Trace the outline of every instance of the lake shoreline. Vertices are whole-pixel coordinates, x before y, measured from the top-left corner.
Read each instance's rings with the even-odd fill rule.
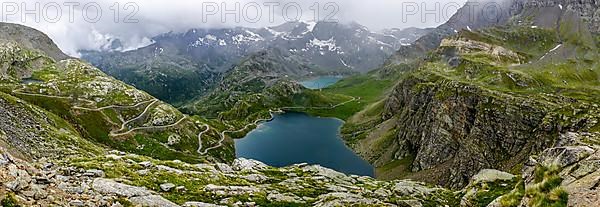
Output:
[[[280,167],[289,166],[302,163],[315,164],[348,174],[375,177],[375,169],[370,163],[363,159],[350,148],[343,139],[341,135],[341,131],[344,121],[337,118],[333,118],[315,117],[303,112],[281,112],[274,113],[274,117],[269,121],[258,124],[256,128],[250,132],[243,138],[239,139],[235,139],[236,157],[240,157],[254,159],[275,167]]]

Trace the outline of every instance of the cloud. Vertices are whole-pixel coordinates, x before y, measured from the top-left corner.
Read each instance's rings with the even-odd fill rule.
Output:
[[[79,49],[97,49],[106,44],[108,38],[119,38],[126,48],[132,49],[149,44],[152,37],[169,31],[182,32],[192,28],[217,28],[238,26],[253,27],[273,26],[298,17],[303,20],[338,20],[344,22],[357,22],[375,30],[387,28],[432,27],[442,23],[458,9],[456,5],[463,5],[466,0],[369,0],[333,0],[329,1],[315,0],[234,0],[216,0],[212,1],[182,0],[173,1],[163,0],[104,0],[80,2],[65,0],[14,0],[10,1],[2,1],[0,11],[2,21],[17,23],[33,27],[47,33],[66,53],[76,56]],[[233,11],[239,15],[225,14],[225,10]],[[435,11],[427,13],[424,8]]]

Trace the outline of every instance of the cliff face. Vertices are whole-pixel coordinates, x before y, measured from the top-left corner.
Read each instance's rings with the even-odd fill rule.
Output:
[[[543,123],[548,113],[548,109],[540,104],[525,98],[512,97],[488,91],[478,87],[445,80],[433,81],[414,77],[405,81],[395,88],[385,106],[384,118],[397,117],[396,128],[399,147],[395,155],[398,160],[408,156],[414,157],[411,170],[415,172],[431,170],[433,176],[431,181],[444,185],[454,187],[461,187],[468,183],[470,176],[482,169],[491,168],[509,171],[526,160],[527,156],[535,153],[551,145],[558,135],[558,130],[555,124]]]
[[[598,72],[594,65],[597,52],[595,37],[599,30],[597,17],[598,3],[594,1],[543,1],[516,0],[497,2],[504,11],[496,22],[476,21],[481,19],[465,19],[458,16],[465,12],[465,7],[450,21],[424,37],[411,47],[427,52],[414,52],[400,49],[396,63],[418,62],[416,69],[407,71],[385,102],[380,122],[363,127],[359,135],[369,138],[382,134],[388,134],[378,141],[391,144],[384,146],[372,146],[364,141],[353,146],[359,153],[382,171],[387,176],[394,171],[397,177],[409,177],[455,188],[465,186],[472,175],[485,168],[493,168],[517,173],[528,157],[553,146],[560,134],[569,131],[594,131],[597,120],[594,107]],[[378,154],[370,152],[375,150],[387,152]],[[419,44],[421,40],[428,44]]]

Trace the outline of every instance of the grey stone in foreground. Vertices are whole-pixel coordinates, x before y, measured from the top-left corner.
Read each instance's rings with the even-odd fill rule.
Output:
[[[113,180],[100,178],[94,180],[92,186],[93,190],[102,194],[112,194],[120,196],[128,197],[143,196],[151,195],[151,192],[146,189],[141,187],[137,187],[119,183]]]
[[[212,204],[200,202],[187,202],[182,205],[184,207],[223,207],[223,206]]]
[[[147,195],[149,196],[144,196],[134,197],[129,199],[133,204],[137,206],[148,207],[179,207],[179,205],[167,200],[160,196],[156,195]]]

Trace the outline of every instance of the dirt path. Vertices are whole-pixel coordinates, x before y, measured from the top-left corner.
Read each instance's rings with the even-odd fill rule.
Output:
[[[127,106],[112,105],[96,108],[89,108],[77,106],[71,107],[74,109],[89,111],[102,112],[102,114],[111,124],[118,125],[111,120],[103,111],[107,109],[119,108],[121,109],[132,108],[136,108],[144,104],[151,103],[145,107],[144,111],[134,118],[126,121],[121,119],[122,123],[120,129],[109,132],[109,136],[114,137],[127,135],[139,130],[148,130],[163,129],[173,127],[178,125],[190,117],[185,115],[180,120],[173,124],[161,126],[137,127],[121,133],[117,133],[117,132],[126,130],[128,124],[143,118],[148,112],[152,106],[159,102],[156,98],[151,100],[145,101],[133,105]],[[352,99],[329,107],[283,107],[276,110],[269,110],[270,118],[266,119],[258,119],[252,123],[247,124],[243,128],[236,130],[227,130],[219,133],[220,139],[217,145],[202,150],[203,146],[202,141],[202,136],[212,128],[207,124],[202,125],[207,129],[198,134],[198,138],[199,146],[197,152],[201,155],[206,155],[208,151],[222,147],[228,133],[237,133],[248,130],[252,126],[257,126],[262,122],[266,122],[270,121],[274,118],[274,114],[283,112],[283,110],[298,109],[333,109],[338,107],[360,99],[361,98],[352,97]],[[23,95],[70,100],[74,98],[71,97],[67,97],[48,95],[27,93],[21,92],[25,87],[13,90],[13,93]],[[89,103],[93,105],[98,103],[90,100],[78,99]]]
[[[114,133],[114,131],[110,132],[110,136],[114,137],[127,135],[135,131],[142,130],[146,130],[163,129],[167,128],[174,127],[180,124],[184,121],[190,117],[185,116],[175,123],[169,125],[159,126],[138,127],[136,128],[130,129],[129,131],[121,133]]]

